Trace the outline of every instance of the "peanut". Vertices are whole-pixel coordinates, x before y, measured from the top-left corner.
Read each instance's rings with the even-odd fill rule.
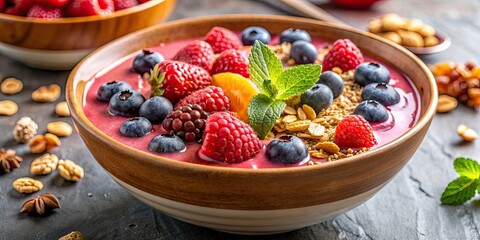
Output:
[[[478,135],[476,131],[470,128],[465,125],[462,124],[457,127],[457,132],[459,136],[461,136],[464,141],[472,142],[473,141],[478,138]]]
[[[458,101],[454,98],[447,95],[440,95],[438,100],[437,111],[439,113],[444,113],[449,112],[456,108],[458,104]]]
[[[55,107],[55,113],[59,116],[63,117],[68,116],[70,116],[70,112],[67,104],[66,101],[61,101],[63,102],[59,102]]]
[[[47,124],[47,131],[59,137],[66,137],[71,135],[73,131],[72,127],[68,124],[69,123],[59,121],[57,122],[51,122]]]
[[[0,115],[4,115],[9,116],[13,115],[18,112],[18,106],[14,101],[8,100],[4,100],[0,101]]]
[[[10,95],[12,95],[20,92],[23,88],[23,84],[21,80],[14,78],[5,78],[7,79],[3,80],[0,86],[0,91],[5,94]]]

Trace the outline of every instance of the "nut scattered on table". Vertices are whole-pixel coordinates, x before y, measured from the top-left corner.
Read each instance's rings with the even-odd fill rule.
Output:
[[[18,120],[14,128],[12,133],[15,140],[19,143],[24,143],[28,142],[31,138],[37,134],[38,126],[30,117],[24,116]]]
[[[32,138],[29,142],[29,147],[32,153],[42,153],[49,150],[61,145],[61,142],[59,138],[55,135],[50,133],[46,133],[45,135],[37,135]]]
[[[84,171],[82,167],[74,163],[73,161],[69,160],[60,160],[58,164],[58,171],[61,177],[62,176],[65,180],[72,181],[79,181],[84,175]]]
[[[457,100],[453,97],[446,95],[440,95],[438,100],[437,111],[439,113],[446,113],[451,111],[456,108],[458,104]]]
[[[461,136],[464,141],[472,142],[478,138],[478,135],[476,131],[470,128],[465,125],[462,124],[457,127],[457,132],[459,136]]]
[[[59,137],[66,137],[71,135],[73,131],[73,129],[68,123],[60,121],[56,122],[51,122],[47,124],[47,131]]]
[[[43,184],[41,181],[27,177],[22,177],[24,178],[19,178],[14,181],[13,184],[12,183],[14,189],[21,193],[31,193],[39,191],[42,189],[43,189]]]
[[[55,109],[55,113],[59,116],[63,117],[70,116],[70,112],[66,101],[63,101],[56,104]]]
[[[17,168],[20,166],[20,161],[21,163],[23,159],[20,157],[15,155],[15,151],[11,149],[5,150],[4,148],[0,148],[0,161],[1,167],[0,171],[4,173],[10,173],[12,169]]]
[[[23,84],[21,80],[11,77],[12,78],[7,78],[4,80],[2,82],[0,86],[0,91],[4,94],[8,95],[12,95],[20,92],[23,88]]]
[[[0,102],[0,115],[10,116],[13,115],[18,112],[18,106],[14,101],[10,100],[3,100],[1,101]]]
[[[45,175],[49,174],[57,168],[57,165],[59,160],[57,155],[49,153],[47,153],[32,161],[30,169],[30,173],[37,175]]]
[[[52,194],[48,193],[47,193],[45,194],[44,194],[28,200],[23,204],[21,208],[20,213],[36,213],[40,215],[41,215],[53,209],[61,207],[60,203],[57,197]]]
[[[74,231],[66,235],[59,238],[58,240],[84,240],[84,237],[82,233],[77,231]]]
[[[51,84],[47,86],[42,86],[37,89],[33,92],[32,93],[32,100],[43,103],[48,102],[53,102],[57,100],[60,96],[61,90],[60,86],[57,84]]]

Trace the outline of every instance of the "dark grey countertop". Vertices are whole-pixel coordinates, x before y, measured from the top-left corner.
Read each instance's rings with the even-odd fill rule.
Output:
[[[64,84],[69,72],[55,72],[32,69],[0,55],[0,72],[5,76],[16,76],[24,81],[25,87],[22,93],[11,97],[0,94],[0,100],[12,99],[21,105],[19,112],[11,117],[0,116],[0,147],[15,149],[24,159],[21,167],[8,174],[0,175],[0,239],[56,239],[74,230],[81,232],[89,239],[295,239],[480,239],[480,211],[479,200],[458,206],[441,206],[439,199],[446,185],[457,176],[453,169],[453,159],[459,155],[480,159],[480,139],[470,144],[463,144],[455,131],[457,124],[466,124],[479,131],[480,114],[463,106],[448,114],[437,115],[434,119],[426,138],[417,152],[408,164],[389,184],[370,200],[353,210],[326,222],[292,232],[262,237],[233,235],[191,225],[168,217],[135,199],[114,182],[93,158],[77,134],[62,139],[62,146],[52,151],[62,158],[71,159],[79,163],[85,170],[87,176],[78,183],[65,182],[56,172],[40,178],[46,187],[39,193],[51,192],[60,198],[63,207],[46,216],[32,216],[18,213],[21,205],[27,199],[35,195],[21,195],[11,188],[13,179],[29,175],[29,165],[36,155],[29,153],[27,145],[17,145],[11,136],[12,127],[17,119],[24,115],[31,116],[39,125],[39,133],[45,132],[47,123],[54,120],[63,120],[71,123],[71,119],[55,117],[53,104],[38,104],[29,99],[31,92],[39,86],[50,83]],[[464,62],[470,59],[480,64],[480,0],[422,0],[388,0],[379,4],[371,11],[355,11],[339,9],[326,5],[325,9],[341,19],[362,29],[371,17],[390,12],[396,12],[403,16],[420,18],[452,36],[452,47],[445,52],[421,58],[429,64],[445,61]],[[236,0],[211,0],[205,1],[179,0],[170,20],[214,14],[245,13],[289,14],[256,1]]]

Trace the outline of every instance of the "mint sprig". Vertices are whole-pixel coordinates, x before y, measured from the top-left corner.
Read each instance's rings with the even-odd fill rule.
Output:
[[[293,96],[303,93],[317,82],[320,75],[322,66],[314,64],[305,64],[289,68],[284,71],[280,59],[264,44],[257,40],[254,44],[249,57],[249,70],[251,79],[260,91],[250,102],[248,109],[249,123],[261,139],[264,139],[284,110],[286,106],[285,100]]]
[[[442,204],[451,205],[459,205],[464,203],[470,199],[475,196],[476,192],[480,190],[480,164],[476,161],[472,159],[461,157],[455,159],[454,164],[454,168],[460,176],[460,177],[456,179],[449,183],[442,195],[441,200]]]

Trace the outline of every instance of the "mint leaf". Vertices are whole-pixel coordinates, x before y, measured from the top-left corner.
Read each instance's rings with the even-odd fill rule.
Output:
[[[270,80],[274,85],[282,72],[282,64],[280,60],[273,51],[269,49],[266,45],[261,42],[256,40],[249,56],[249,71],[251,79],[261,91],[266,92],[263,86],[263,80]]]
[[[460,176],[462,176],[466,177],[470,179],[476,179],[480,178],[480,164],[474,160],[472,159],[461,157],[459,157],[455,159],[454,164],[454,168]]]
[[[273,127],[276,121],[281,115],[286,107],[286,103],[280,100],[274,100],[268,96],[264,94],[256,94],[251,100],[248,107],[249,124],[256,132],[260,139],[264,139],[268,133]]]
[[[321,65],[309,64],[305,64],[289,68],[282,72],[276,83],[276,86],[278,90],[278,94],[276,98],[282,100],[286,99],[290,97],[304,92],[314,85],[318,80],[322,69]]]
[[[478,184],[476,179],[471,179],[465,176],[461,176],[455,180],[450,183],[446,188],[441,197],[442,204],[451,205],[458,205],[462,204],[472,198],[475,194]]]
[[[275,98],[277,94],[278,91],[276,87],[272,84],[271,80],[264,80],[262,84],[263,86],[264,92],[267,96],[271,98]]]

